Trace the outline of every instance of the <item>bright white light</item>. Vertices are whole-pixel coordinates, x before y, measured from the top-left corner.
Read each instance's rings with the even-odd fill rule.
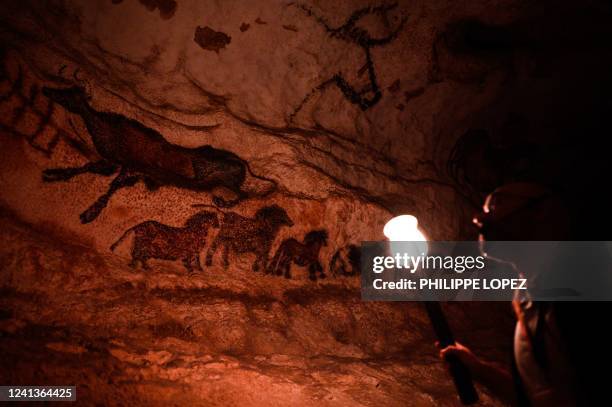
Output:
[[[384,227],[383,232],[386,237],[391,241],[425,241],[427,240],[423,233],[418,228],[418,223],[417,218],[411,215],[400,215],[389,220]]]
[[[428,243],[419,244],[411,243],[400,243],[403,242],[426,242],[427,240],[424,234],[419,230],[417,218],[411,215],[400,215],[389,220],[384,227],[383,232],[390,242],[389,247],[391,255],[407,253],[414,256],[426,255],[428,251]]]

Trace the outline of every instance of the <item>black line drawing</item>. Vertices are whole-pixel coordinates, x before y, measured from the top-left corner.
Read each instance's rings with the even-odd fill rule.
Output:
[[[291,123],[294,118],[304,106],[315,94],[331,85],[336,85],[341,91],[346,99],[353,104],[357,105],[364,111],[378,103],[383,95],[378,83],[376,72],[371,53],[371,48],[388,44],[396,38],[406,22],[406,17],[402,18],[395,28],[390,30],[389,35],[379,38],[373,38],[367,30],[358,26],[358,22],[363,18],[370,15],[376,15],[383,19],[384,24],[389,26],[389,12],[397,7],[397,3],[392,4],[365,7],[355,11],[351,14],[344,24],[336,28],[331,27],[327,20],[317,14],[308,6],[300,4],[296,6],[323,26],[329,35],[333,38],[337,38],[346,42],[355,44],[363,49],[365,56],[365,63],[360,72],[367,71],[369,83],[365,88],[358,90],[347,81],[342,73],[339,72],[310,91],[289,117]]]

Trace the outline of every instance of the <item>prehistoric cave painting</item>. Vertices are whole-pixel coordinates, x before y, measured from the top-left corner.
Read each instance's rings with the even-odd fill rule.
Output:
[[[79,115],[84,121],[100,159],[77,168],[54,168],[43,171],[43,180],[47,182],[66,181],[77,175],[88,173],[109,176],[118,172],[107,191],[94,203],[80,215],[81,223],[88,223],[95,220],[108,203],[113,194],[122,188],[135,185],[139,181],[143,181],[149,190],[154,190],[161,186],[171,186],[200,191],[211,191],[216,188],[225,188],[237,196],[230,201],[215,195],[212,201],[219,207],[229,207],[247,197],[248,193],[241,189],[248,171],[251,176],[267,182],[270,188],[258,194],[264,196],[272,192],[276,187],[276,181],[252,174],[247,162],[231,152],[214,148],[208,145],[195,148],[188,148],[169,143],[160,133],[132,119],[113,113],[96,111],[89,105],[87,96],[82,86],[61,89],[43,88],[43,94],[72,113]]]
[[[327,246],[328,233],[324,230],[315,230],[306,234],[302,243],[293,238],[285,239],[278,248],[271,262],[269,263],[266,271],[271,274],[280,275],[284,274],[285,278],[291,278],[291,265],[295,264],[302,267],[308,267],[310,280],[316,281],[317,277],[317,273],[319,273],[319,278],[325,278],[324,270],[319,260],[319,254],[321,247]]]
[[[207,26],[204,27],[198,26],[195,31],[194,36],[194,40],[202,49],[216,52],[218,54],[220,50],[226,47],[231,41],[231,37],[226,34],[222,32],[216,31]]]
[[[232,212],[224,212],[219,232],[207,252],[206,265],[210,267],[213,263],[213,257],[220,246],[223,253],[223,264],[226,269],[229,265],[229,254],[230,250],[237,254],[252,253],[256,255],[256,259],[252,266],[253,271],[264,270],[268,263],[269,252],[272,244],[281,227],[286,226],[293,226],[293,222],[289,217],[284,209],[276,204],[264,207],[258,210],[253,218],[248,218]]]
[[[397,4],[364,7],[353,12],[343,25],[336,28],[331,27],[327,20],[316,14],[309,6],[298,4],[297,6],[309,16],[314,17],[318,23],[322,25],[330,36],[346,42],[355,44],[363,49],[365,56],[365,65],[359,70],[363,72],[367,71],[369,84],[362,89],[358,90],[347,81],[342,73],[337,73],[313,89],[306,96],[290,116],[291,121],[314,95],[332,85],[336,85],[350,103],[358,105],[364,111],[378,103],[383,95],[378,83],[375,67],[372,59],[371,48],[386,45],[395,39],[405,24],[407,18],[403,17],[394,29],[390,28],[388,35],[380,38],[372,38],[369,32],[358,25],[360,20],[371,15],[380,17],[385,24],[389,27],[389,12],[397,7]]]
[[[55,106],[53,102],[41,96],[41,92],[37,84],[28,81],[21,65],[15,64],[13,72],[5,65],[4,55],[0,55],[0,130],[26,140],[30,146],[48,157],[52,154],[61,139],[76,150],[82,153],[86,150],[85,143],[78,140],[59,127],[51,120],[55,110]]]
[[[136,268],[139,262],[146,271],[150,268],[147,263],[147,259],[181,260],[188,272],[193,272],[194,266],[197,270],[203,271],[199,260],[199,254],[205,245],[209,228],[219,228],[219,222],[216,212],[202,211],[193,215],[185,222],[184,227],[174,227],[154,221],[146,221],[136,225],[127,230],[116,242],[111,245],[110,250],[114,251],[119,244],[133,232],[134,237],[131,252],[131,259],[130,266]]]
[[[139,3],[146,7],[150,11],[154,11],[159,8],[160,17],[163,19],[169,19],[173,17],[176,11],[177,7],[177,2],[173,0],[139,0]],[[111,0],[113,4],[120,4],[125,0]]]
[[[351,244],[337,250],[332,257],[329,266],[330,273],[334,276],[354,276],[360,274],[361,260],[361,250],[359,246]]]

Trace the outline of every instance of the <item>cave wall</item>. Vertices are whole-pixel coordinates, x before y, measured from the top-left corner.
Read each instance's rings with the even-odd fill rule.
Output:
[[[87,359],[86,397],[96,401],[98,388],[122,382],[121,400],[145,400],[169,383],[188,387],[185,400],[222,404],[237,400],[239,390],[255,384],[272,387],[268,399],[281,401],[291,393],[295,402],[350,404],[360,400],[355,374],[382,392],[362,396],[361,402],[394,404],[409,393],[419,405],[454,399],[452,390],[431,346],[431,334],[419,307],[359,302],[357,267],[351,248],[365,240],[381,240],[383,224],[396,213],[414,213],[430,239],[448,240],[474,237],[469,222],[484,195],[502,182],[525,178],[549,180],[571,173],[576,149],[566,146],[577,126],[569,117],[599,115],[586,100],[598,100],[599,91],[575,81],[587,72],[593,82],[606,77],[604,42],[597,40],[609,31],[605,7],[595,3],[577,13],[573,3],[550,6],[512,0],[464,3],[437,1],[369,4],[361,1],[312,2],[166,1],[10,1],[1,5],[0,134],[0,183],[3,230],[2,264],[3,326],[11,347],[26,342],[28,350],[17,380],[31,381],[29,366],[37,366],[43,378],[73,378],[70,368]],[[481,347],[503,360],[505,331],[492,321],[509,317],[501,307],[482,312],[478,322],[462,309],[449,309],[461,333],[487,339]],[[294,255],[314,247],[313,260],[291,268],[291,278],[282,278],[282,253]],[[252,393],[244,401],[256,405],[266,398]],[[208,212],[208,221],[196,224],[195,213]],[[80,173],[60,169],[80,167],[96,162]],[[579,29],[567,30],[568,12]],[[383,356],[396,355],[401,362],[386,362]],[[47,352],[53,356],[47,365],[40,362]],[[266,257],[275,265],[268,275]],[[223,251],[231,248],[226,266]]]

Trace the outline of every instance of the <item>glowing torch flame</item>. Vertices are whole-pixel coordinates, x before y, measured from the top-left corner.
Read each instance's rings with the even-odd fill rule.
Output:
[[[416,217],[411,215],[400,215],[389,220],[384,227],[383,232],[390,242],[426,242],[427,238],[418,227],[418,221]],[[397,244],[391,244],[391,253],[398,253],[406,250],[405,245]],[[426,243],[416,245],[418,254],[427,254],[427,243]]]
[[[417,218],[411,215],[400,215],[389,220],[385,225],[383,231],[384,235],[391,241],[425,241],[427,240],[423,233],[418,228],[418,222]]]

